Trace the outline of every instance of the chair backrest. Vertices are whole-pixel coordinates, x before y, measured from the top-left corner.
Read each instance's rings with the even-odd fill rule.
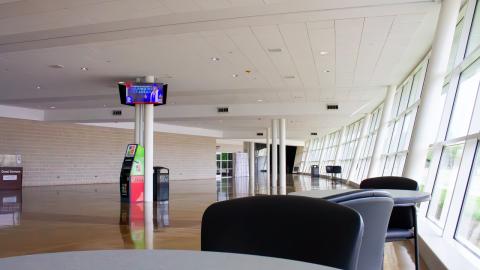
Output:
[[[324,199],[352,208],[357,211],[362,217],[364,224],[364,232],[361,245],[357,269],[360,270],[378,270],[382,269],[383,263],[383,253],[386,234],[388,225],[394,202],[391,196],[388,192],[369,190],[357,191],[344,193],[331,196]]]
[[[379,189],[393,189],[414,190],[418,190],[418,183],[410,178],[394,176],[383,176],[379,177],[364,179],[360,184],[360,189],[372,189],[370,188]]]
[[[363,222],[361,216],[355,211],[347,207],[320,199],[297,196],[280,196],[260,196],[243,198],[214,203],[206,209],[203,215],[201,233],[201,249],[205,251],[240,253],[283,258],[319,264],[343,269],[352,270],[356,268],[363,230]]]
[[[418,183],[410,178],[393,176],[383,176],[381,177],[376,177],[363,180],[360,184],[360,189],[394,189],[415,190],[419,189]],[[395,206],[392,212],[388,228],[392,228],[401,229],[410,229],[414,226],[414,222],[413,215],[415,214],[411,206],[400,206],[402,207]]]

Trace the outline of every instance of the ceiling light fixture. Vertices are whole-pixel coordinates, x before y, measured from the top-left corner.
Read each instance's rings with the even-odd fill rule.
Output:
[[[51,106],[48,108],[52,109],[56,109],[56,107],[55,106]]]
[[[37,84],[36,89],[41,89],[41,87],[42,86],[38,85]]]
[[[261,99],[257,99],[257,102],[263,102],[263,100]]]
[[[81,70],[84,71],[88,71],[88,68],[86,67],[81,67]]]
[[[64,66],[59,64],[51,64],[53,65],[49,65],[49,67],[57,69],[61,69],[65,67]]]
[[[328,54],[328,51],[320,51],[320,55],[323,55],[321,56],[326,55]]]
[[[267,50],[272,53],[282,52],[282,49],[280,48],[268,48]]]
[[[232,77],[236,78],[240,75],[237,74],[232,74]]]
[[[211,57],[211,60],[214,61],[218,61],[221,59],[217,57]]]

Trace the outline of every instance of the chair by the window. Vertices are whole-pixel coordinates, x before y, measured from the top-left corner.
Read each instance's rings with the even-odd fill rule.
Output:
[[[363,222],[361,216],[355,211],[347,207],[320,199],[297,196],[255,196],[214,203],[206,209],[203,215],[201,233],[201,250],[206,251],[227,252],[276,257],[314,263],[342,269],[352,270],[356,268],[363,230]]]
[[[362,217],[364,224],[364,231],[360,251],[357,270],[378,270],[382,269],[383,263],[383,252],[387,229],[394,202],[391,196],[388,192],[371,190],[367,190],[360,191],[356,191],[332,195],[323,199],[340,204],[351,208],[357,211]]]
[[[388,227],[386,241],[388,242],[405,240],[410,239],[414,239],[415,259],[415,265],[416,269],[419,269],[419,255],[417,231],[417,221],[415,204],[394,205]],[[403,177],[391,176],[384,176],[380,177],[376,177],[363,180],[360,184],[360,189],[391,189],[414,190],[418,190],[418,183],[411,179]]]

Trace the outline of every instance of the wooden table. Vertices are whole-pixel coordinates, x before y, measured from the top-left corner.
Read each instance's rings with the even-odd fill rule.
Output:
[[[85,251],[52,253],[22,256],[0,259],[0,269],[17,270],[50,270],[54,269],[71,270],[106,270],[110,269],[115,270],[172,270],[176,269],[185,270],[196,270],[200,269],[217,270],[222,270],[226,269],[235,270],[250,270],[254,269],[277,270],[332,270],[337,269],[320,265],[277,258],[229,253],[194,251],[168,250],[105,250],[101,251]]]

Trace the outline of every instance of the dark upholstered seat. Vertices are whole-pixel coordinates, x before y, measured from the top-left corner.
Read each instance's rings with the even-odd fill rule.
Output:
[[[415,254],[415,261],[416,269],[418,269],[419,259],[419,253],[417,240],[417,232],[416,209],[415,204],[409,204],[405,205],[395,205],[393,209],[388,227],[386,241],[389,242],[410,239],[414,238]],[[360,189],[390,189],[413,190],[418,190],[418,183],[411,179],[403,177],[391,176],[383,176],[363,180],[360,184]]]
[[[355,211],[347,207],[320,199],[297,196],[259,196],[236,199],[215,203],[208,207],[204,213],[202,221],[201,244],[201,249],[205,251],[227,252],[258,255],[283,258],[325,265],[337,268],[351,270],[356,268],[363,230],[363,222],[361,216]]]
[[[382,269],[383,263],[383,252],[387,229],[394,202],[391,196],[388,192],[371,190],[357,190],[352,192],[339,194],[324,198],[326,200],[340,204],[351,208],[357,211],[362,217],[364,224],[364,232],[362,240],[357,270],[378,270]]]

